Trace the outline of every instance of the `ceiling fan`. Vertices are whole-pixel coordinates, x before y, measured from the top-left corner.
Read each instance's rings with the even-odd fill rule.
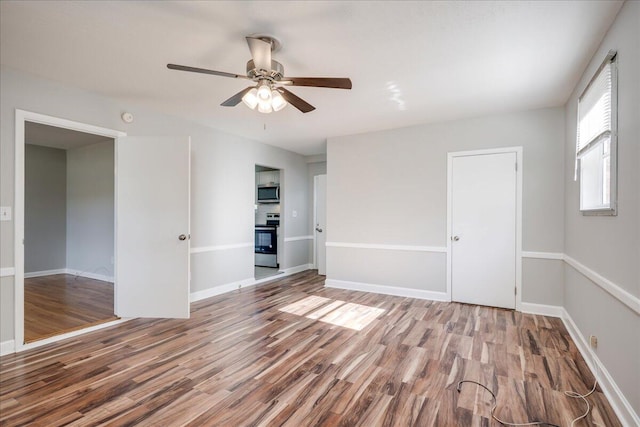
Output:
[[[246,76],[231,73],[187,66],[172,64],[167,64],[168,69],[200,73],[249,80],[254,82],[256,86],[250,86],[239,92],[223,102],[221,106],[234,107],[242,101],[251,109],[257,108],[260,113],[268,113],[281,110],[289,103],[304,113],[312,111],[316,108],[285,88],[285,86],[302,86],[347,89],[352,89],[352,81],[348,78],[300,77],[284,77],[284,65],[272,59],[272,52],[279,50],[281,44],[275,37],[263,35],[247,36],[246,38],[252,57],[247,63],[246,70]]]

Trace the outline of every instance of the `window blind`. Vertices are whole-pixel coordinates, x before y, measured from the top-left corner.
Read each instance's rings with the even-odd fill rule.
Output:
[[[611,61],[611,57],[609,60],[604,63],[602,68],[588,86],[585,91],[579,99],[578,106],[578,121],[576,155],[579,158],[594,144],[602,139],[610,136],[612,131],[612,84],[613,66]]]

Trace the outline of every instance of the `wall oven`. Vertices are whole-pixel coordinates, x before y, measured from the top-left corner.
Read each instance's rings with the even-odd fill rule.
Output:
[[[255,266],[272,267],[278,267],[277,256],[277,225],[255,225]]]

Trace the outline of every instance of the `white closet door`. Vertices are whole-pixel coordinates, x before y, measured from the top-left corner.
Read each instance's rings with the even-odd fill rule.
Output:
[[[116,186],[116,256],[115,306],[116,314],[122,317],[152,317],[189,318],[189,257],[190,173],[190,139],[186,137],[125,137],[117,139],[116,151],[117,161]]]
[[[451,203],[452,215],[451,270],[452,300],[461,302],[515,309],[516,267],[516,205],[517,201],[516,152],[494,154],[485,154],[454,157],[452,161],[452,198]]]
[[[316,266],[320,275],[326,275],[326,189],[327,175],[319,175],[314,177],[315,209],[315,230],[314,228],[315,242]]]

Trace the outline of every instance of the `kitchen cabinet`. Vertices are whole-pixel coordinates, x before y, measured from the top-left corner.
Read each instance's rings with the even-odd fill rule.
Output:
[[[280,173],[279,169],[274,171],[264,171],[256,173],[256,181],[258,185],[268,184],[275,183],[280,183]]]

